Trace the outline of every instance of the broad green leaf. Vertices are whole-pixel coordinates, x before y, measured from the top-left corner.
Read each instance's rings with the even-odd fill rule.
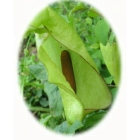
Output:
[[[78,121],[76,121],[69,127],[68,128],[66,131],[67,134],[74,134],[76,130],[82,127],[83,127],[83,126],[82,122]]]
[[[76,121],[71,125],[69,125],[66,121],[61,124],[57,126],[56,126],[54,130],[57,132],[61,132],[61,133],[73,135],[77,129],[81,128],[83,126],[82,122],[78,121]]]
[[[83,123],[84,126],[82,127],[81,131],[85,130],[94,126],[102,119],[103,119],[103,118],[106,114],[106,112],[104,111],[100,111],[102,112],[94,112],[90,114],[89,114],[84,118]]]
[[[99,20],[96,25],[95,28],[95,34],[99,42],[100,42],[104,45],[106,45],[108,40],[108,33],[110,29],[110,27],[106,21],[104,20]]]
[[[47,123],[46,126],[52,128],[50,129],[54,129],[59,123],[60,125],[60,121],[61,122],[59,117],[55,118],[57,117],[51,117]]]
[[[62,18],[58,14],[48,7],[30,24],[37,27],[43,24],[49,30],[50,36],[39,46],[38,55],[39,59],[43,62],[46,67],[48,74],[48,80],[49,82],[57,85],[59,89],[61,95],[64,108],[65,114],[67,121],[71,124],[77,120],[81,121],[83,118],[85,112],[90,111],[106,108],[110,105],[112,101],[112,97],[108,88],[106,84],[100,75],[99,75],[97,67],[89,54],[86,49],[82,41],[74,29]],[[69,53],[72,61],[72,65],[74,73],[76,84],[76,93],[72,88],[69,83],[66,79],[62,72],[61,59],[61,54],[63,50],[67,50]]]
[[[63,112],[63,108],[62,101],[61,97],[58,91],[58,87],[57,89],[56,85],[48,83],[49,82],[45,82],[44,85],[44,90],[47,94],[49,99],[49,103],[50,111],[53,116],[57,117],[61,116]],[[46,106],[47,102],[47,100],[45,103]],[[41,103],[44,105],[44,102]]]
[[[29,69],[30,71],[36,78],[37,79],[43,82],[43,81],[47,80],[47,76],[46,69],[42,63],[38,63],[38,64],[29,65]]]
[[[111,46],[109,43],[105,46],[101,44],[100,43],[100,48],[103,56],[104,58],[104,60],[108,69],[110,73],[114,78],[114,81],[117,86],[119,85],[120,79],[120,58],[119,49],[116,43],[113,43]]]
[[[58,132],[65,133],[65,132],[68,128],[68,124],[67,121],[64,121],[64,122],[54,128],[54,131]]]
[[[48,102],[46,98],[45,97],[41,97],[39,101],[39,103],[42,105],[40,106],[47,107],[49,103]]]

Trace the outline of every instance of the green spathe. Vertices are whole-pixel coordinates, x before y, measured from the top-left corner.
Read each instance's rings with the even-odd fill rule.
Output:
[[[115,84],[117,85],[115,86],[118,86],[120,81],[120,56],[119,49],[116,43],[112,43],[112,44],[111,46],[108,42],[106,46],[105,46],[101,44],[100,43],[100,48],[105,62],[108,69],[111,75],[113,76]]]
[[[97,67],[89,54],[86,49],[84,44],[74,29],[59,15],[50,8],[48,7],[42,11],[35,19],[35,20],[31,23],[32,27],[38,28],[43,25],[47,30],[49,34],[46,39],[43,40],[42,43],[36,43],[40,45],[38,47],[38,58],[43,62],[46,67],[48,74],[48,81],[52,83],[57,85],[60,91],[64,108],[66,118],[69,123],[73,123],[77,120],[82,120],[84,116],[85,112],[106,108],[110,105],[112,101],[112,97],[110,92],[106,84],[103,79],[100,75]],[[72,61],[73,68],[76,82],[76,94],[73,90],[70,85],[67,81],[62,72],[61,59],[61,52],[66,49],[70,54]],[[40,35],[36,34],[37,38],[36,41],[39,42],[42,40]],[[27,33],[34,30],[32,29],[27,30]]]

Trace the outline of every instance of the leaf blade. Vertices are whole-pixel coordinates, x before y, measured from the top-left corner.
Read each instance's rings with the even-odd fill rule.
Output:
[[[117,86],[119,85],[120,79],[120,68],[121,66],[119,49],[116,43],[113,43],[111,46],[109,43],[105,46],[101,44],[100,45],[101,51],[105,61],[107,67],[110,73],[114,78],[114,81]]]
[[[105,20],[99,20],[96,25],[95,28],[95,34],[97,38],[99,41],[100,42],[104,45],[106,45],[108,40],[108,33],[110,28],[108,24]]]

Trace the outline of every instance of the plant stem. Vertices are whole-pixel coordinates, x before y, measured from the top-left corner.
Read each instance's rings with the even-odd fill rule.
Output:
[[[36,111],[49,112],[51,110],[48,108],[38,107],[28,106],[28,108],[32,111]]]
[[[30,40],[31,39],[31,35],[30,35],[26,45],[26,49],[28,49]]]

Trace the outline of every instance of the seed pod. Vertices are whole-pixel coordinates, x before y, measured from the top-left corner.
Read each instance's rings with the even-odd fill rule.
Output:
[[[75,92],[76,94],[76,86],[74,74],[73,69],[71,58],[69,52],[67,50],[63,50],[61,54],[61,63],[63,75],[64,75],[67,81],[68,81],[72,88]]]

